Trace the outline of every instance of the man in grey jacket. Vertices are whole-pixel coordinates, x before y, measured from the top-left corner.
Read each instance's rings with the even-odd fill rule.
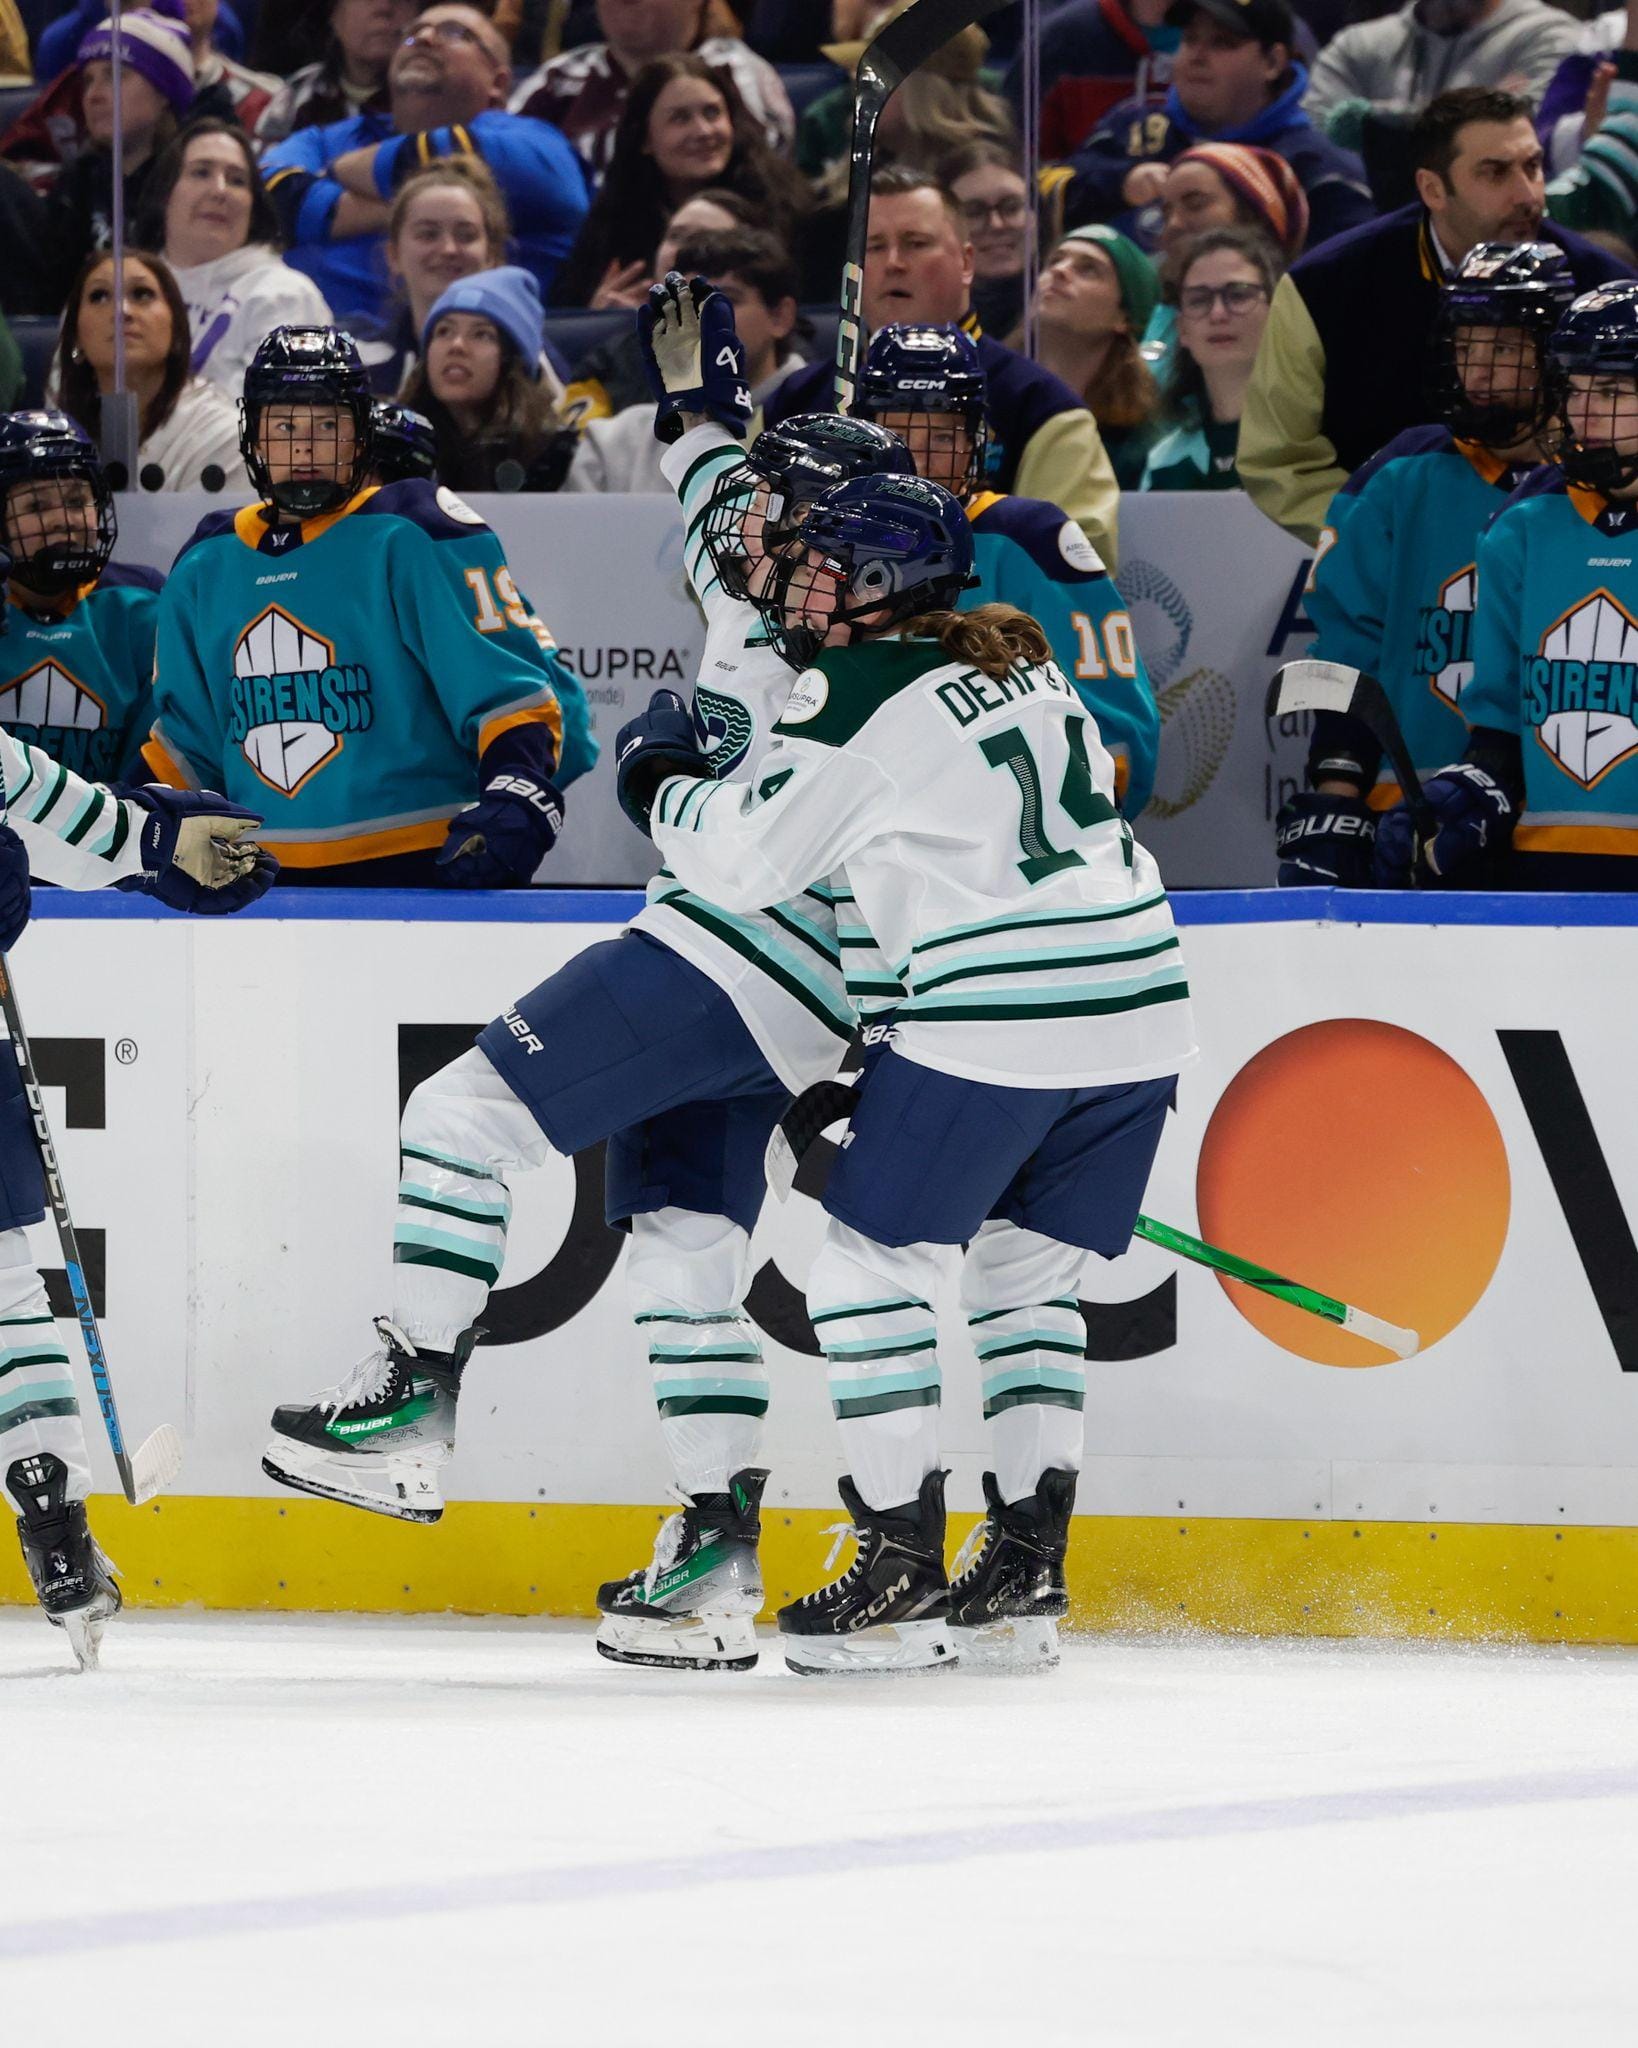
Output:
[[[1343,147],[1360,148],[1367,121],[1405,126],[1435,96],[1458,87],[1502,87],[1537,100],[1562,59],[1576,47],[1577,24],[1567,13],[1543,0],[1412,0],[1395,13],[1343,28],[1317,56],[1303,104],[1310,119]]]

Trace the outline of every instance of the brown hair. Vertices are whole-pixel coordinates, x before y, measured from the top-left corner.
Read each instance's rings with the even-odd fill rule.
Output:
[[[219,135],[228,138],[239,149],[249,181],[250,212],[244,246],[265,245],[276,248],[282,244],[278,219],[266,189],[260,165],[247,132],[237,123],[209,117],[189,124],[164,151],[144,185],[141,204],[132,230],[132,240],[142,249],[164,250],[167,206],[181,177],[188,150],[196,139]]]
[[[964,612],[934,611],[911,620],[904,629],[907,638],[934,640],[950,658],[976,668],[993,679],[1002,677],[1018,664],[1040,665],[1053,658],[1050,643],[1040,624],[1028,614],[1006,603],[987,603]]]
[[[519,463],[527,472],[540,458],[558,429],[554,406],[533,365],[526,365],[509,338],[502,333],[502,362],[497,382],[476,432],[463,429],[433,391],[426,359],[418,360],[397,401],[424,414],[434,427],[439,479],[454,490],[494,490],[497,466],[510,460]]]
[[[1179,248],[1162,290],[1166,303],[1176,307],[1190,271],[1200,259],[1223,250],[1238,255],[1260,273],[1269,300],[1286,268],[1281,253],[1261,226],[1237,225],[1206,229]],[[1204,373],[1190,352],[1179,343],[1174,352],[1162,398],[1163,412],[1181,422],[1198,424],[1210,417]]]
[[[1473,86],[1452,89],[1435,97],[1422,108],[1410,130],[1410,154],[1413,167],[1433,171],[1447,186],[1453,162],[1460,149],[1460,130],[1476,122],[1507,124],[1534,118],[1532,100],[1502,88]]]
[[[93,252],[81,266],[68,293],[54,363],[55,380],[62,409],[78,422],[94,440],[100,438],[101,393],[95,369],[79,349],[79,325],[82,300],[90,279],[101,266],[112,263],[112,252],[106,249]],[[127,273],[134,264],[146,270],[165,298],[171,318],[171,337],[159,391],[139,422],[139,440],[147,438],[169,418],[191,375],[191,335],[186,307],[169,266],[155,253],[127,249],[125,259]]]
[[[933,192],[939,199],[959,238],[966,241],[965,227],[955,195],[932,171],[907,163],[895,163],[877,170],[872,177],[870,188],[872,198],[902,196],[925,190]]]
[[[386,240],[389,246],[400,240],[409,208],[416,197],[436,187],[455,187],[471,191],[480,210],[491,255],[490,268],[506,263],[512,228],[506,201],[489,167],[479,158],[447,158],[412,174],[396,192],[388,217]]]

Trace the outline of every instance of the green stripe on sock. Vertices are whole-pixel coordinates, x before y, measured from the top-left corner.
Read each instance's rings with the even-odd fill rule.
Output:
[[[669,1419],[705,1414],[735,1414],[757,1417],[765,1416],[768,1405],[767,1399],[724,1396],[666,1398],[657,1404],[659,1417]]]
[[[461,1274],[493,1286],[499,1277],[500,1265],[493,1261],[483,1261],[438,1248],[399,1243],[394,1246],[394,1263],[408,1263],[424,1265]]]
[[[866,1397],[832,1401],[836,1420],[854,1420],[913,1407],[940,1405],[940,1387],[936,1386],[903,1390]]]
[[[1038,1386],[998,1395],[985,1401],[983,1409],[984,1420],[989,1420],[1004,1410],[1023,1405],[1037,1405],[1059,1407],[1079,1412],[1084,1410],[1084,1393],[1066,1389],[1046,1388]]]

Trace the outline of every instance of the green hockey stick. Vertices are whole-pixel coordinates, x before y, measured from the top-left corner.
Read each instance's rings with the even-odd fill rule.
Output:
[[[1356,1335],[1403,1359],[1415,1355],[1421,1346],[1419,1334],[1279,1274],[1141,1213],[1133,1229],[1136,1237],[1241,1282]],[[767,1185],[781,1202],[791,1193],[800,1161],[824,1130],[847,1118],[858,1101],[858,1088],[839,1081],[817,1083],[796,1099],[770,1137],[765,1162]]]

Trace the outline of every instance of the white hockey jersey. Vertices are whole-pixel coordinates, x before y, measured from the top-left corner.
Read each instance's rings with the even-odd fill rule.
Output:
[[[978,1081],[1024,1087],[1091,1086],[1172,1074],[1196,1051],[1186,971],[1158,868],[1114,808],[1114,766],[1082,701],[1054,665],[1017,666],[999,681],[947,657],[933,642],[892,639],[824,652],[791,691],[752,790],[675,776],[662,784],[652,811],[655,843],[681,883],[739,913],[837,872],[907,995],[898,1006],[897,1050],[917,1062]]]
[[[647,904],[632,924],[685,958],[729,996],[772,1069],[794,1093],[835,1074],[857,1023],[844,984],[836,927],[835,891],[824,881],[733,906],[666,870],[649,884]],[[701,536],[705,508],[723,477],[744,459],[744,448],[714,423],[694,429],[666,450],[661,466],[681,499],[685,522],[684,565],[707,621],[705,648],[694,696],[695,717],[719,780],[745,788],[756,776],[791,688],[792,670],[774,651],[754,610],[723,591]]]
[[[28,852],[33,877],[76,890],[98,889],[141,874],[140,834],[147,812],[100,784],[85,781],[39,749],[0,731],[0,771],[4,775],[5,823],[17,832]]]

